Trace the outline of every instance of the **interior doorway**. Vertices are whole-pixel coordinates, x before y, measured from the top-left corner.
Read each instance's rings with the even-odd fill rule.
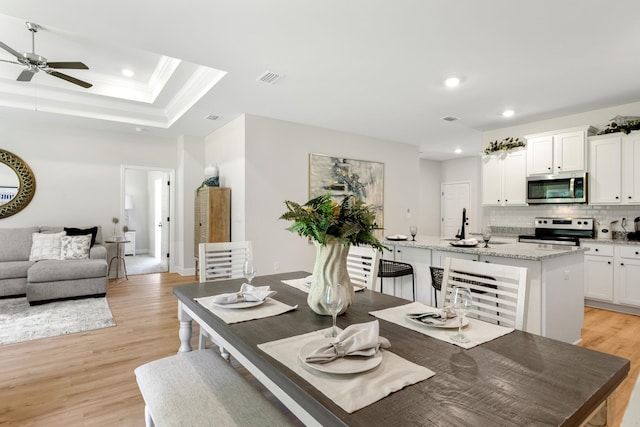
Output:
[[[130,275],[171,271],[172,266],[171,253],[171,239],[172,225],[170,220],[173,209],[171,186],[173,175],[173,170],[131,166],[122,166],[122,200],[124,224],[129,228],[129,238],[132,242],[133,250],[126,253],[127,270]]]
[[[463,208],[466,208],[465,228],[468,238],[469,226],[469,219],[474,217],[470,211],[470,195],[471,181],[443,183],[441,183],[441,238],[453,238],[459,233],[462,223],[462,216]]]

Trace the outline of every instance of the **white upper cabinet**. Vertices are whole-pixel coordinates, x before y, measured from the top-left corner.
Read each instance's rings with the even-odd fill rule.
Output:
[[[622,144],[622,201],[628,204],[640,204],[640,133],[636,133],[623,137]]]
[[[544,136],[542,137],[527,138],[527,174],[553,174],[553,136]]]
[[[594,137],[589,139],[589,164],[590,176],[589,180],[590,192],[590,204],[640,204],[640,172],[638,165],[640,165],[640,132],[628,135],[618,134]]]
[[[483,157],[483,181],[482,185],[483,191],[483,205],[490,206],[526,205],[526,159],[527,151],[524,149],[516,149],[504,154],[498,154],[488,155]]]
[[[568,172],[577,172],[586,170],[586,145],[587,137],[595,133],[595,128],[589,127],[583,127],[526,136],[527,144],[527,175],[548,174],[556,174]]]

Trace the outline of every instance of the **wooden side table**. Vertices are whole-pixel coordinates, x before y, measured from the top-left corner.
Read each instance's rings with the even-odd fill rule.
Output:
[[[124,258],[120,254],[120,245],[123,244],[130,243],[130,240],[122,239],[111,239],[109,240],[105,240],[106,243],[111,243],[116,244],[116,256],[112,257],[109,262],[108,272],[107,277],[109,277],[113,262],[116,261],[117,265],[116,266],[117,270],[116,271],[116,282],[119,278],[119,268],[122,263],[126,280],[128,280],[128,277],[126,269],[126,263]]]

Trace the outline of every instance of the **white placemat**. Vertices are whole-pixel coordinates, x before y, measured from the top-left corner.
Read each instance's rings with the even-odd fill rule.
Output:
[[[287,285],[291,286],[300,290],[308,294],[311,288],[305,284],[305,278],[294,279],[282,280],[281,282]],[[364,291],[367,288],[359,285],[353,285],[355,293],[356,292]]]
[[[305,284],[305,282],[306,276],[305,278],[282,280],[281,282],[287,285],[291,286],[300,290],[306,293],[309,293],[310,289],[310,287]]]
[[[322,373],[306,366],[299,360],[299,351],[304,345],[325,335],[330,329],[326,329],[301,335],[261,344],[257,347],[285,365],[320,391],[348,413],[352,413],[377,401],[398,390],[432,377],[436,373],[426,368],[408,361],[387,350],[381,350],[383,355],[382,363],[373,370],[357,374],[342,375]]]
[[[227,308],[223,308],[213,305],[213,301],[216,297],[216,295],[193,299],[195,300],[221,319],[226,323],[229,324],[264,318],[281,314],[297,309],[297,306],[290,306],[269,297],[263,304],[254,307],[241,309]]]
[[[370,312],[374,317],[388,321],[443,341],[468,349],[505,335],[515,330],[514,329],[501,326],[471,318],[469,318],[469,325],[463,328],[463,331],[471,341],[468,343],[459,343],[451,340],[451,336],[456,335],[459,329],[448,329],[425,326],[413,323],[405,318],[405,314],[433,310],[433,308],[418,302],[412,303],[377,311]]]

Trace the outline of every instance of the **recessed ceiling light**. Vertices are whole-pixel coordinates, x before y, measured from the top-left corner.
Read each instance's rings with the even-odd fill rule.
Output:
[[[458,148],[456,148],[454,152],[457,154],[461,154],[462,153],[462,149]]]
[[[456,77],[449,77],[451,78],[447,78],[444,83],[448,87],[455,87],[459,85],[460,83],[460,79]]]
[[[127,77],[132,77],[134,76],[134,72],[132,70],[128,69],[122,69],[121,71],[124,76]]]
[[[512,110],[506,110],[502,112],[503,117],[511,117],[516,113]]]

